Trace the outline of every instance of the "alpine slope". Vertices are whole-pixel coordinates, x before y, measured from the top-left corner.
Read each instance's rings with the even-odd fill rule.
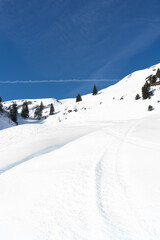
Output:
[[[160,124],[160,89],[158,85],[151,88],[153,95],[150,99],[142,100],[141,89],[148,76],[156,72],[160,65],[160,63],[147,69],[135,72],[126,77],[116,84],[100,91],[94,97],[91,93],[82,97],[82,101],[76,103],[74,99],[65,99],[58,101],[54,99],[40,99],[35,101],[43,101],[46,105],[54,102],[55,112],[53,116],[47,116],[49,110],[46,106],[44,114],[45,118],[39,121],[31,118],[24,120],[19,116],[19,126],[3,126],[0,134],[0,239],[5,240],[160,240]],[[153,111],[148,111],[148,105],[153,105]],[[140,99],[135,100],[136,93],[140,95]],[[9,102],[4,103],[7,107]]]

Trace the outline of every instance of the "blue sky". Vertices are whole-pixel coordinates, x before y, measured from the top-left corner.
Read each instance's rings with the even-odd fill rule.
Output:
[[[95,82],[98,89],[104,88],[114,83],[133,71],[145,68],[160,62],[159,58],[160,46],[160,4],[158,0],[83,0],[5,0],[0,0],[0,96],[5,100],[28,98],[54,97],[60,99],[68,97],[75,97],[78,93],[83,94],[91,92]],[[28,81],[32,79],[32,83],[10,83],[16,81]],[[43,80],[57,80],[56,82],[48,83],[40,82]],[[106,78],[106,81],[99,81]],[[93,81],[83,81],[89,79]],[[74,80],[84,80],[82,81],[72,81]],[[69,82],[64,80],[73,80]]]

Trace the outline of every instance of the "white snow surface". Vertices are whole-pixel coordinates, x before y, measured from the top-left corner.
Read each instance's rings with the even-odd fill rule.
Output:
[[[40,122],[27,120],[20,125],[5,129],[0,131],[0,239],[5,240],[134,240],[160,240],[160,137],[159,86],[154,87],[154,96],[148,100],[134,100],[137,93],[141,94],[141,88],[145,82],[145,78],[158,68],[159,64],[148,69],[136,72],[125,78],[117,84],[101,91],[96,97],[90,94],[82,97],[82,102],[75,103],[75,99],[68,99],[62,100],[55,107],[55,114]],[[153,105],[154,111],[147,111],[148,105]],[[50,103],[47,99],[45,105]],[[119,99],[123,96],[123,100]]]
[[[2,130],[6,128],[11,128],[9,127],[15,126],[15,122],[14,124],[8,117],[6,113],[0,113],[0,130]]]

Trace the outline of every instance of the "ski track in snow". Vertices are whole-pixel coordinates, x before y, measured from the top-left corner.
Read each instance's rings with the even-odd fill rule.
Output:
[[[106,226],[104,228],[105,235],[108,235],[109,239],[140,239],[150,239],[151,235],[147,233],[146,228],[147,228],[144,224],[144,219],[141,219],[137,213],[136,210],[129,201],[125,189],[125,185],[121,177],[122,173],[120,171],[122,168],[120,159],[122,158],[121,149],[128,143],[147,147],[149,146],[153,148],[159,146],[153,146],[156,144],[151,144],[146,141],[142,140],[135,143],[138,139],[130,137],[132,134],[132,132],[141,121],[135,122],[137,123],[132,123],[123,135],[118,133],[114,131],[109,130],[106,134],[112,136],[113,138],[109,146],[104,152],[97,163],[95,169],[95,186],[97,207],[103,219]],[[124,210],[127,214],[126,219],[122,220],[122,221],[126,220],[126,224],[122,224],[121,222],[116,222],[114,217],[109,213],[113,207],[110,204],[110,200],[107,201],[107,197],[109,198],[111,196],[104,196],[107,194],[113,194],[108,190],[109,188],[114,189],[117,194],[119,191],[119,194],[115,200],[116,205],[118,201],[122,201],[126,207],[125,206]],[[127,230],[126,227],[128,220],[129,215],[134,223],[135,224],[131,224],[132,228]],[[103,178],[106,179],[105,183],[106,193],[102,185]],[[109,178],[105,177],[103,172],[107,173],[108,171]],[[113,202],[113,195],[111,199]],[[151,234],[155,237],[155,234]]]
[[[160,235],[159,227],[158,225],[158,230],[157,232],[156,225],[152,223],[155,221],[156,223],[156,218],[151,220],[152,219],[146,219],[145,212],[144,214],[142,210],[141,212],[141,206],[136,205],[134,202],[134,195],[132,195],[131,191],[134,191],[130,189],[131,187],[124,177],[128,175],[127,169],[126,168],[124,172],[122,169],[123,167],[125,162],[123,164],[123,158],[128,150],[130,145],[133,149],[136,147],[143,149],[144,153],[146,151],[150,151],[154,152],[154,150],[159,150],[160,148],[160,144],[156,142],[150,141],[150,139],[142,139],[133,137],[132,134],[138,125],[142,126],[144,120],[138,120],[132,125],[122,141],[121,142],[121,146],[118,156],[119,154],[119,162],[117,162],[117,168],[116,166],[117,171],[117,175],[119,179],[121,186],[123,192],[126,197],[127,201],[136,221],[138,225],[139,230],[136,239],[147,239],[158,240]],[[132,238],[135,239],[135,236]],[[126,161],[127,159],[124,160]]]
[[[107,207],[104,207],[103,199],[106,194],[105,190],[103,189],[102,182],[103,177],[105,178],[103,173],[103,169],[108,169],[107,171],[109,175],[110,179],[109,180],[109,185],[107,182],[107,178],[106,181],[106,185],[108,185],[106,188],[111,188],[116,190],[117,186],[121,189],[120,182],[118,181],[116,169],[116,164],[119,157],[118,153],[121,145],[120,141],[115,137],[116,133],[114,131],[114,135],[112,131],[112,134],[111,134],[113,138],[108,148],[102,155],[96,166],[95,174],[96,184],[96,195],[98,208],[101,215],[106,225],[104,229],[106,229],[106,235],[108,231],[110,239],[115,239],[115,237],[118,239],[131,239],[131,234],[128,233],[125,228],[119,226],[119,223],[115,224],[115,222],[112,218],[112,215],[106,210],[109,210],[110,206],[110,202],[108,201],[107,200],[110,196],[106,196],[106,204]],[[108,195],[112,194],[110,191]]]

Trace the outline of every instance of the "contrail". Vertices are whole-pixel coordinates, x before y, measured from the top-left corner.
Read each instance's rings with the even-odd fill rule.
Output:
[[[77,82],[116,82],[120,80],[121,79],[68,79],[66,80],[12,80],[14,81],[8,80],[0,80],[0,84],[33,84],[50,83],[60,83]]]

